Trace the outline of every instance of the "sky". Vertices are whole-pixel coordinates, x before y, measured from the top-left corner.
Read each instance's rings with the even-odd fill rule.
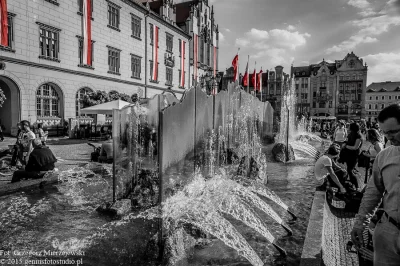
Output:
[[[252,72],[256,64],[257,73],[262,66],[263,71],[272,69],[278,65],[283,65],[285,73],[290,73],[290,66],[305,66],[319,63],[324,59],[329,62],[336,60],[341,60],[352,51],[368,65],[367,86],[373,82],[400,81],[400,0],[209,0],[210,4],[214,6],[216,22],[219,26],[219,70],[224,71],[231,66],[232,60],[240,48],[239,57],[240,73],[244,72],[249,54],[249,68]]]

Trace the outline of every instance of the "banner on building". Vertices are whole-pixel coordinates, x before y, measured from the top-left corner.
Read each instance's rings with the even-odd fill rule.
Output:
[[[1,42],[0,42],[2,46],[9,46],[8,33],[8,17],[7,4],[7,0],[0,0],[0,17],[1,15],[0,22],[1,20],[0,34]]]
[[[185,46],[186,42],[183,40],[181,40],[181,70],[180,83],[180,87],[184,88],[185,84]]]
[[[91,29],[91,1],[93,0],[83,0],[83,52],[83,64],[91,66],[92,64],[92,50]]]
[[[159,80],[158,79],[158,43],[159,29],[157,26],[153,25],[153,60],[152,79],[155,81]]]

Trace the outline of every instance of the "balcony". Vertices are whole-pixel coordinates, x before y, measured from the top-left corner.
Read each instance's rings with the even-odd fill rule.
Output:
[[[174,67],[175,65],[175,56],[174,56],[170,53],[165,53],[164,60],[165,65],[169,67]]]
[[[320,96],[314,97],[314,100],[317,102],[325,102],[330,101],[334,98],[330,95],[324,95]]]

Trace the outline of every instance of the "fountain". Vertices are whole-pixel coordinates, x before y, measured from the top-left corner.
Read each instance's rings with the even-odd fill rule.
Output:
[[[297,100],[295,89],[295,83],[293,78],[285,84],[285,92],[282,98],[281,113],[281,121],[278,135],[276,137],[276,143],[272,151],[275,160],[279,162],[286,162],[295,160],[295,149],[300,154],[317,158],[319,153],[320,152],[307,142],[311,141],[322,142],[322,141],[319,137],[312,134],[310,130],[311,126],[311,120],[309,124],[304,116],[298,122],[296,128],[296,108],[295,108]]]
[[[117,221],[107,222],[97,228],[72,236],[51,234],[42,236],[41,242],[52,241],[53,248],[63,251],[84,250],[90,254],[90,259],[98,259],[100,253],[101,261],[106,266],[108,258],[118,260],[118,265],[128,265],[124,258],[130,259],[130,265],[153,265],[138,258],[149,258],[153,261],[164,259],[166,265],[231,265],[229,260],[226,264],[211,260],[205,263],[196,260],[191,254],[204,251],[211,252],[216,245],[230,247],[229,256],[234,252],[236,261],[246,263],[243,258],[253,265],[264,265],[273,257],[295,256],[286,251],[290,246],[281,247],[298,233],[298,222],[292,224],[290,229],[288,220],[297,218],[290,209],[295,206],[296,212],[302,212],[303,208],[298,209],[298,204],[303,204],[303,194],[282,198],[283,192],[297,186],[296,181],[307,173],[290,165],[281,166],[270,162],[275,166],[267,168],[266,146],[262,145],[260,138],[263,124],[265,105],[234,86],[230,86],[228,92],[221,92],[215,96],[207,97],[199,90],[189,90],[183,101],[160,112],[160,98],[149,102],[145,120],[137,116],[138,108],[129,107],[112,116],[118,124],[113,133],[118,152],[113,169],[106,169],[108,174],[115,172],[114,184],[108,179],[107,183],[86,169],[78,169],[81,173],[78,178],[67,172],[59,178],[63,181],[59,190],[65,194],[69,204],[84,212],[93,210],[85,207],[92,201],[101,202],[100,195],[107,195],[107,199],[125,197],[129,189],[134,211]],[[149,133],[142,128],[148,123],[150,129],[158,123],[159,127],[153,144],[146,148],[149,139],[143,135]],[[151,225],[152,229],[145,233],[138,229],[138,224]],[[83,194],[98,188],[101,194],[89,195]],[[145,254],[135,256],[142,250],[151,250]],[[99,224],[101,217],[95,216]],[[161,229],[155,233],[158,224]]]

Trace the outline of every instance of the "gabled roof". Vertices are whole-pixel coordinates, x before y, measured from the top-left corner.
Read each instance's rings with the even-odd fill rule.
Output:
[[[298,67],[293,67],[293,73],[295,77],[309,77],[311,75],[311,71],[309,66],[302,66]]]
[[[367,88],[367,92],[387,92],[400,91],[400,81],[396,82],[393,82],[388,81],[384,82],[378,82],[370,84]]]

